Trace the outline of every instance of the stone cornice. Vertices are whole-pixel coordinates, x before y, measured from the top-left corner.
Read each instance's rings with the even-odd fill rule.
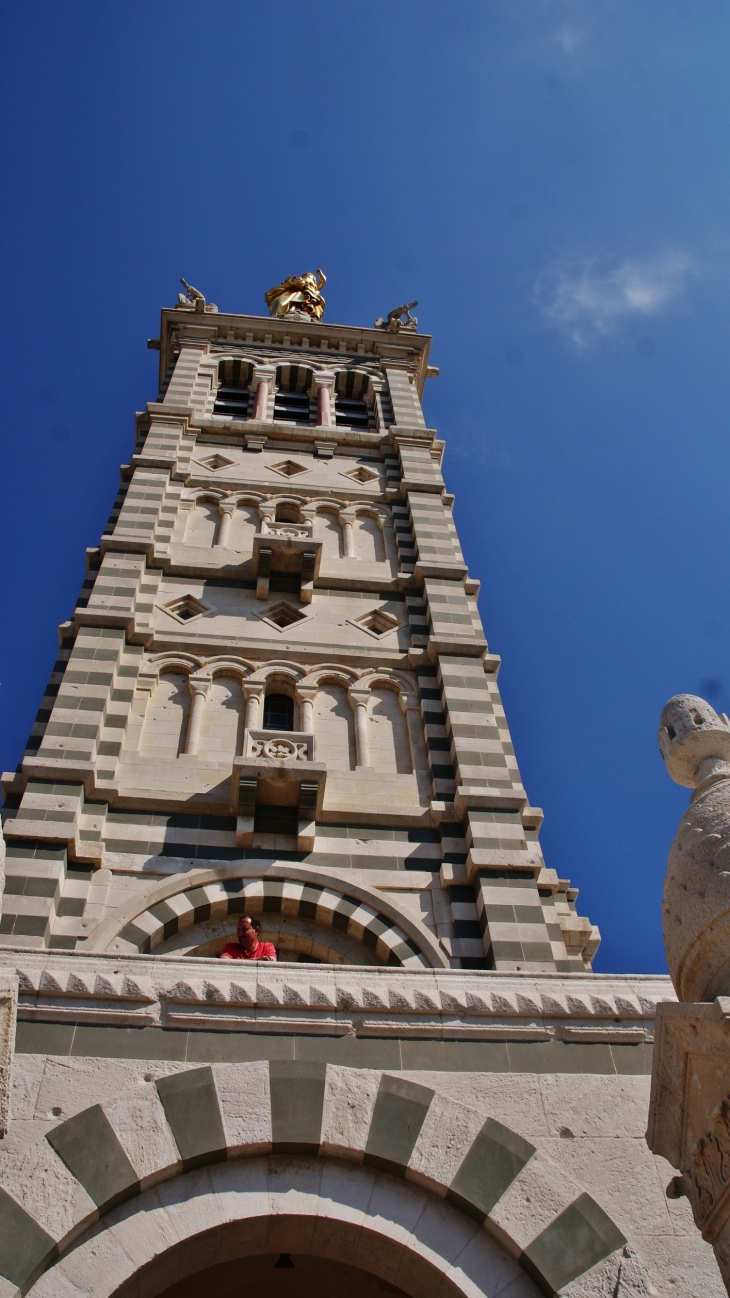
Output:
[[[49,952],[5,947],[0,954],[0,966],[19,978],[19,1018],[116,1024],[142,1024],[207,1030],[480,1040],[559,1040],[580,1042],[631,1043],[652,1040],[656,1004],[674,998],[670,980],[662,976],[513,974],[451,970],[398,970],[382,967],[227,964],[216,959]]]
[[[313,354],[325,359],[368,362],[385,360],[392,364],[407,366],[414,374],[420,396],[425,382],[431,339],[429,335],[408,332],[394,333],[385,330],[294,319],[243,315],[223,312],[201,314],[175,308],[164,308],[161,313],[160,334],[160,382],[164,378],[174,346],[183,340],[214,346],[229,344],[234,351],[241,344],[248,350],[259,345],[265,348],[267,355],[275,355],[278,347],[301,350],[309,358]],[[346,343],[346,350],[339,351],[340,342]],[[302,339],[308,340],[302,349]]]

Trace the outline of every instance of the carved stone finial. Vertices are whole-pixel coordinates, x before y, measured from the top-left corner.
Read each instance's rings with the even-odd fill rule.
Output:
[[[664,937],[670,973],[680,1001],[703,1001],[730,994],[730,723],[727,717],[718,715],[706,701],[693,695],[677,695],[663,709],[658,737],[660,748],[670,774],[679,784],[694,788],[691,804],[681,821],[669,854],[664,893]]]
[[[730,776],[730,723],[725,715],[719,716],[707,702],[697,696],[682,694],[671,698],[662,711],[658,736],[660,750],[672,778],[681,785],[696,788],[711,780]]]

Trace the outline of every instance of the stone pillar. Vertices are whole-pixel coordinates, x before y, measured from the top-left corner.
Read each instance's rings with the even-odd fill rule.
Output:
[[[406,718],[411,757],[412,770],[415,771],[419,765],[424,769],[428,769],[428,765],[425,755],[425,740],[420,701],[403,693],[399,697],[400,706]],[[419,764],[419,754],[422,760]]]
[[[256,599],[264,601],[268,600],[269,596],[269,582],[271,570],[272,554],[271,549],[262,547],[259,551],[256,592]]]
[[[256,420],[269,421],[268,405],[270,392],[274,387],[276,372],[274,366],[257,366],[254,371],[255,393],[254,409],[252,418]]]
[[[240,779],[236,831],[236,845],[240,847],[251,847],[253,842],[257,788],[258,780],[254,778]]]
[[[298,814],[297,850],[301,852],[310,852],[314,850],[316,830],[316,809],[318,794],[318,784],[313,781],[301,781],[300,786]]]
[[[323,427],[331,426],[336,422],[333,417],[334,399],[334,390],[335,374],[326,372],[322,372],[314,374],[314,381],[317,399],[317,425]]]
[[[343,542],[344,558],[355,558],[354,533],[354,517],[342,513],[340,518],[343,534]]]
[[[189,676],[188,681],[192,701],[188,724],[185,751],[185,755],[197,755],[206,697],[211,683],[211,678],[206,676]]]
[[[369,767],[368,720],[367,710],[370,694],[369,690],[349,689],[348,697],[354,712],[356,747],[356,763],[358,767]]]
[[[296,698],[299,704],[300,712],[300,721],[299,730],[305,733],[314,733],[313,705],[317,694],[317,686],[299,686],[296,690]]]
[[[243,682],[243,694],[246,705],[244,729],[260,729],[261,713],[261,705],[264,695],[266,685],[262,682]]]
[[[668,1198],[688,1197],[697,1227],[713,1247],[726,1289],[730,1295],[730,889],[730,721],[697,696],[681,695],[673,697],[663,709],[658,737],[660,749],[671,777],[694,792],[670,850],[664,892],[664,937],[669,971],[680,1003],[660,1003],[657,1010],[649,1123],[646,1140],[653,1152],[666,1158],[679,1171],[666,1188]]]
[[[268,533],[270,527],[275,521],[275,505],[268,502],[261,502],[259,505],[259,514],[261,522],[260,531],[264,534]]]
[[[218,547],[227,548],[232,519],[236,506],[235,502],[219,502],[220,521],[218,528],[218,532],[215,544]]]

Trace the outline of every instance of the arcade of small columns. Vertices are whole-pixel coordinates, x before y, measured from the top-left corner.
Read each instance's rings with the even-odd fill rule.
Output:
[[[267,498],[252,492],[238,492],[228,495],[204,488],[192,498],[181,501],[181,512],[188,515],[184,543],[191,544],[196,539],[188,536],[190,522],[194,519],[194,510],[205,505],[218,505],[219,516],[212,546],[221,549],[229,548],[232,524],[237,509],[257,509],[261,534],[305,539],[313,537],[317,515],[332,514],[341,530],[342,541],[341,552],[344,558],[359,559],[356,531],[359,519],[372,518],[382,536],[384,560],[396,557],[394,541],[389,534],[393,527],[386,528],[386,522],[391,522],[390,517],[382,507],[369,503],[337,502],[330,499],[311,499],[291,496]]]
[[[198,755],[207,701],[214,679],[236,677],[240,682],[245,707],[244,724],[244,748],[246,732],[261,730],[264,699],[267,693],[286,694],[297,703],[299,711],[299,725],[290,732],[271,731],[271,735],[315,735],[314,706],[321,687],[332,683],[344,688],[353,716],[357,768],[370,768],[369,727],[373,688],[385,688],[395,694],[405,719],[412,771],[417,768],[416,752],[424,745],[420,702],[400,674],[387,670],[366,671],[360,676],[343,668],[322,668],[300,678],[296,669],[275,664],[260,668],[245,678],[240,664],[209,662],[204,669],[195,670],[191,661],[169,656],[139,674],[136,696],[143,701],[140,721],[144,724],[144,713],[156,687],[165,673],[181,673],[185,675],[190,697],[190,708],[181,752],[189,756]]]
[[[206,404],[212,408],[220,382],[219,376],[226,359],[240,360],[242,376],[246,378],[241,390],[252,390],[254,395],[253,408],[246,422],[253,421],[271,422],[273,418],[273,404],[283,366],[260,364],[239,356],[223,359],[219,355],[202,362],[199,372],[201,379],[209,378],[210,384],[210,398]],[[317,369],[309,365],[298,365],[298,369],[305,371],[308,377],[299,390],[309,392],[316,398],[318,427],[334,427],[336,423],[335,405],[339,381],[351,374],[353,370]],[[357,370],[363,382],[361,399],[375,410],[377,427],[385,427],[381,403],[383,381],[380,376]],[[302,347],[306,345],[308,339],[302,339]]]

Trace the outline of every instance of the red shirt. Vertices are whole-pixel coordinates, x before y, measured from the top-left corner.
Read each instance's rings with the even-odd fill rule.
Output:
[[[223,949],[220,955],[237,960],[258,960],[268,957],[273,960],[277,959],[276,949],[272,943],[258,941],[255,947],[249,952],[243,950],[237,942],[228,942]]]

